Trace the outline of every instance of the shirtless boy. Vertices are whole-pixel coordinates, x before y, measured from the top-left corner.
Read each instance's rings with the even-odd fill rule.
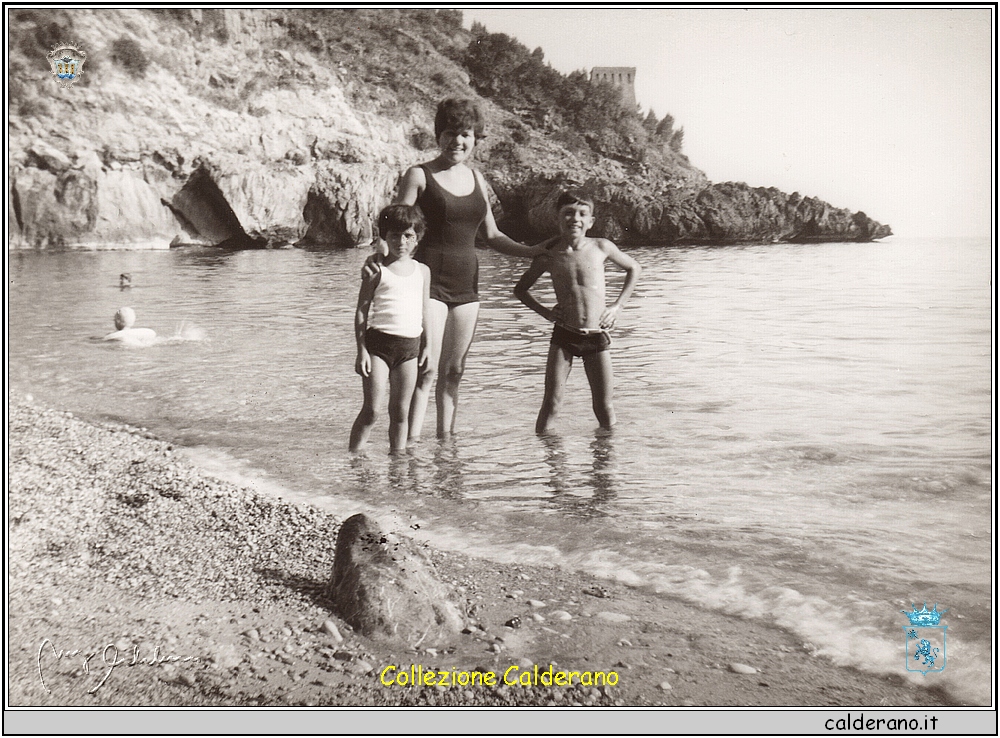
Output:
[[[536,434],[548,433],[560,406],[574,357],[581,357],[591,390],[594,412],[602,428],[611,428],[616,421],[613,405],[613,376],[609,351],[610,341],[609,332],[633,290],[641,271],[640,265],[608,239],[588,238],[586,233],[594,224],[594,202],[581,192],[570,191],[560,194],[556,204],[560,233],[532,263],[514,289],[515,296],[531,309],[555,324],[547,360],[543,403],[536,421]],[[605,304],[605,274],[604,263],[607,259],[625,270],[626,276],[620,295],[610,306]],[[549,308],[538,302],[528,291],[545,272],[550,274],[557,301],[556,306]]]

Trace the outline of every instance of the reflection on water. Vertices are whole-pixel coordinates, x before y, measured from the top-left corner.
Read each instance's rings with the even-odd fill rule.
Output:
[[[350,466],[354,473],[352,480],[356,490],[383,495],[391,495],[398,499],[408,497],[431,497],[446,500],[460,500],[468,497],[465,479],[467,474],[465,461],[462,457],[460,444],[454,436],[447,439],[433,440],[427,439],[411,446],[407,454],[386,456],[378,451],[367,450],[351,455]]]
[[[545,461],[551,469],[547,482],[552,494],[547,503],[564,514],[585,517],[598,517],[609,515],[604,506],[616,498],[614,463],[614,433],[599,431],[590,445],[593,460],[588,469],[581,470],[573,469],[568,461],[563,437],[549,433],[539,438],[545,449]]]
[[[465,479],[466,475],[465,464],[460,453],[460,447],[455,437],[445,439],[424,441],[406,457],[389,459],[388,483],[398,492],[419,496],[436,497],[447,500],[458,500],[466,497]]]
[[[414,456],[413,468],[418,471],[415,476],[423,483],[419,488],[423,493],[447,499],[458,499],[466,497],[466,481],[465,464],[461,456],[460,446],[456,437],[451,437],[433,443],[433,456],[429,463],[422,461],[420,456]]]
[[[9,380],[12,391],[30,393],[44,403],[87,415],[119,417],[182,444],[208,447],[307,496],[343,499],[419,517],[428,536],[454,531],[453,545],[484,547],[491,555],[537,556],[674,592],[706,604],[796,621],[795,597],[852,604],[868,618],[850,627],[894,634],[898,602],[936,599],[964,618],[960,638],[989,646],[990,600],[991,391],[990,256],[988,243],[894,241],[878,244],[632,250],[645,272],[612,337],[618,423],[613,434],[597,434],[585,375],[571,374],[555,435],[539,437],[532,430],[541,397],[550,327],[510,294],[525,264],[490,253],[481,254],[482,311],[465,378],[456,436],[444,443],[424,438],[407,457],[389,458],[384,422],[374,430],[367,457],[347,453],[348,430],[361,401],[361,382],[354,373],[353,315],[364,252],[172,250],[168,252],[14,253],[9,254]],[[159,334],[199,337],[138,351],[116,350],[88,339],[108,333],[110,318],[125,303]],[[610,270],[608,291],[615,295],[623,275]],[[549,288],[544,280],[536,287],[543,303]]]

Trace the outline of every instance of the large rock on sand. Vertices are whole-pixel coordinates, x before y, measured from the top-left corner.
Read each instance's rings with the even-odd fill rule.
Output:
[[[430,563],[411,541],[381,530],[375,522],[363,514],[357,514],[345,521],[338,534],[333,572],[326,591],[336,614],[366,636],[386,638],[410,645],[430,645],[449,641],[464,625],[457,609],[450,601],[448,589],[434,577]]]

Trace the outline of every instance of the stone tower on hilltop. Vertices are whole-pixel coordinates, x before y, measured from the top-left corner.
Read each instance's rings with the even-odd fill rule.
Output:
[[[619,88],[623,103],[631,109],[636,107],[637,103],[635,93],[634,83],[636,68],[632,67],[594,67],[591,73],[591,82],[607,82]]]

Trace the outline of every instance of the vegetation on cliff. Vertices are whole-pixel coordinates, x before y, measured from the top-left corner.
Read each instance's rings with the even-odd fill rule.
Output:
[[[544,63],[544,52],[540,47],[531,52],[523,45],[504,34],[490,34],[481,24],[472,24],[472,39],[462,60],[469,71],[471,85],[477,92],[518,115],[524,123],[551,136],[579,154],[585,146],[600,155],[631,162],[654,161],[665,165],[664,147],[680,153],[683,131],[673,131],[673,118],[669,115],[661,122],[652,111],[644,118],[624,105],[619,91],[608,83],[591,83],[588,74],[581,69],[565,76]]]
[[[613,87],[591,84],[585,71],[563,75],[544,62],[544,52],[478,26],[464,30],[460,11],[423,9],[290,9],[211,10],[173,9],[22,9],[10,11],[9,72],[11,179],[8,207],[12,248],[136,246],[200,243],[232,246],[351,245],[370,240],[372,217],[390,196],[400,170],[434,153],[433,108],[445,96],[479,97],[487,114],[489,135],[477,150],[478,163],[494,185],[495,206],[505,230],[524,239],[548,234],[554,225],[550,206],[559,188],[569,184],[590,188],[602,204],[597,233],[628,243],[662,243],[797,240],[869,240],[889,234],[888,227],[817,200],[739,184],[714,185],[682,154],[683,132],[671,117],[625,109]],[[88,53],[83,75],[70,89],[56,86],[44,55],[59,43],[77,43]]]

